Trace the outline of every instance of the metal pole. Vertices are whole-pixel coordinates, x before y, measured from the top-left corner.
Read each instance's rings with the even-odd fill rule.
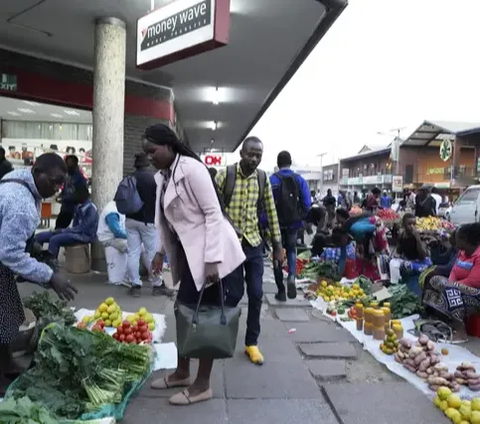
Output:
[[[155,0],[151,0],[151,10],[152,12],[155,8]]]

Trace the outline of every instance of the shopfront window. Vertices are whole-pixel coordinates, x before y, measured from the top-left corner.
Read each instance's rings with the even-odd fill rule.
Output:
[[[2,138],[21,139],[34,139],[57,140],[76,140],[91,141],[93,135],[92,124],[60,123],[36,122],[10,121],[2,121]]]

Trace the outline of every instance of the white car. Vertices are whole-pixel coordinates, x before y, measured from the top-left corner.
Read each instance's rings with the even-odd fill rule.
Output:
[[[450,220],[453,224],[458,225],[475,222],[478,222],[479,216],[478,216],[480,209],[480,185],[474,185],[467,188],[455,203],[450,212]]]
[[[437,215],[442,218],[449,220],[452,208],[452,207],[449,202],[445,202],[447,203],[441,203],[438,208],[438,211]]]

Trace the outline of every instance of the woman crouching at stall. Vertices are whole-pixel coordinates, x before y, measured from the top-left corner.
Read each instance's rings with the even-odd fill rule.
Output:
[[[400,274],[402,278],[402,282],[408,286],[411,291],[420,296],[421,292],[419,281],[420,275],[432,265],[432,263],[425,245],[421,239],[419,233],[416,229],[416,220],[413,214],[407,213],[403,217],[401,230],[400,230],[396,253],[402,261],[400,265]]]
[[[179,304],[195,310],[200,299],[201,306],[221,306],[223,302],[221,296],[222,288],[230,284],[231,273],[241,265],[245,259],[241,245],[234,229],[223,212],[216,187],[207,168],[193,152],[179,140],[173,131],[165,125],[158,124],[148,128],[145,133],[143,149],[159,172],[156,175],[157,189],[156,226],[159,231],[159,248],[152,264],[152,271],[157,274],[163,269],[164,252],[168,254],[173,283],[180,283],[175,311],[178,320]],[[192,385],[190,381],[190,358],[178,357],[178,366],[174,373],[165,378],[155,380],[152,384],[153,389],[164,389],[178,387],[188,387],[170,398],[170,404],[187,405],[211,399],[210,377],[214,359],[206,357],[200,358],[197,377]]]
[[[331,240],[334,247],[326,247],[320,257],[320,260],[333,263],[337,266],[339,276],[343,278],[344,277],[348,279],[355,279],[359,275],[356,268],[356,250],[355,245],[348,233],[342,228],[335,228],[332,232]]]
[[[441,313],[451,320],[451,326],[454,331],[453,342],[460,343],[467,340],[465,322],[468,314],[480,312],[480,223],[463,224],[456,232],[456,246],[459,251],[457,258],[449,277],[434,276],[425,283],[423,298],[423,303]]]

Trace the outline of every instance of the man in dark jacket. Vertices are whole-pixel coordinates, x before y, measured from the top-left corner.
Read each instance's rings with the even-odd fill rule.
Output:
[[[13,167],[11,163],[6,159],[5,155],[6,153],[4,148],[0,146],[0,179],[1,179],[7,174],[12,171],[13,171]]]
[[[127,242],[128,250],[127,274],[132,285],[128,293],[135,297],[139,297],[141,292],[142,282],[140,278],[140,259],[143,246],[147,264],[149,269],[158,248],[158,234],[155,228],[156,184],[153,171],[149,168],[150,164],[147,156],[143,153],[139,153],[135,155],[134,166],[136,170],[133,174],[136,180],[136,185],[138,193],[143,203],[143,207],[137,213],[126,216]],[[152,283],[153,287],[152,294],[155,296],[164,295],[171,296],[175,293],[166,287],[160,276],[156,277],[152,277]]]
[[[66,162],[68,172],[66,181],[61,194],[61,209],[56,221],[56,225],[55,229],[58,230],[64,229],[69,227],[73,219],[76,206],[75,198],[76,192],[80,187],[87,187],[88,185],[86,179],[80,170],[78,157],[74,155],[65,156],[65,164]]]

